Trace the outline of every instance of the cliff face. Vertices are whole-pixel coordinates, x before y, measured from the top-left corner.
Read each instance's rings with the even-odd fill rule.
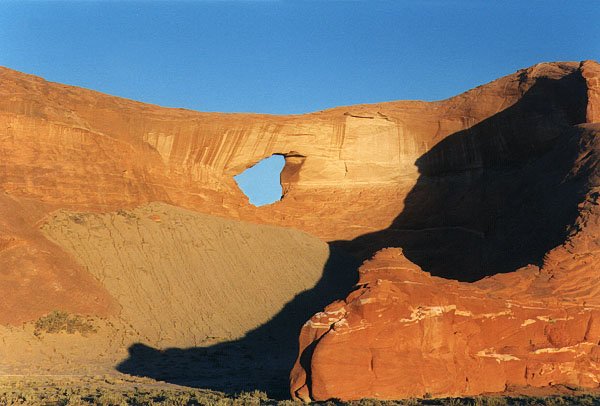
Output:
[[[2,127],[0,187],[11,195],[79,209],[108,210],[159,200],[211,214],[295,226],[327,240],[354,238],[366,232],[386,227],[403,208],[402,199],[415,184],[421,171],[451,170],[491,163],[490,159],[519,160],[552,141],[564,126],[586,122],[586,114],[594,117],[597,101],[597,64],[588,61],[581,66],[577,63],[540,64],[441,102],[396,102],[345,107],[299,116],[280,116],[201,113],[178,109],[167,109],[117,98],[86,90],[47,82],[39,78],[4,69],[0,70],[0,120]],[[271,154],[283,154],[288,162],[281,177],[286,195],[283,201],[262,209],[251,208],[232,177]],[[510,108],[525,97],[534,100],[508,123],[492,129],[483,143],[473,143],[469,138],[457,143],[444,157],[432,155],[424,170],[415,165],[416,160],[448,136],[475,128],[477,124]],[[529,134],[526,140],[514,135],[525,129]],[[337,219],[323,226],[321,219],[332,216]],[[362,204],[354,203],[359,196]]]
[[[595,123],[592,71],[597,75],[597,66],[589,63],[581,65],[588,89],[584,92],[562,92],[577,87],[574,75],[553,81],[541,78],[517,103],[467,130],[448,136],[415,161],[421,176],[405,200],[404,208],[387,229],[339,243],[367,257],[381,248],[390,246],[404,249],[384,249],[362,265],[357,288],[344,299],[333,303],[306,323],[301,331],[299,356],[291,375],[292,397],[304,400],[338,398],[345,399],[475,395],[522,386],[542,387],[561,384],[598,389],[600,383],[598,321],[600,295],[597,289],[600,245],[600,171],[600,123]],[[562,125],[541,123],[538,117],[570,117]],[[575,106],[587,107],[561,111],[555,101],[563,100]]]
[[[198,342],[191,331],[205,326],[198,306],[172,308],[180,325],[167,338],[155,336],[169,321],[159,314],[141,311],[139,302],[162,308],[167,297],[129,288],[141,279],[151,278],[159,291],[162,282],[188,294],[207,287],[212,274],[196,275],[193,267],[221,269],[249,266],[234,261],[211,266],[194,248],[204,240],[181,224],[189,222],[200,229],[214,220],[199,220],[198,212],[237,220],[298,228],[364,260],[386,247],[402,248],[402,255],[391,249],[365,266],[357,292],[326,310],[345,317],[317,315],[301,332],[301,353],[292,375],[292,394],[302,399],[411,396],[415,394],[460,394],[496,390],[506,384],[574,383],[592,387],[598,378],[595,368],[595,275],[598,247],[598,123],[600,119],[600,67],[595,61],[538,64],[446,100],[435,102],[395,102],[344,107],[298,116],[204,113],[153,106],[56,83],[2,68],[0,77],[0,324],[30,321],[54,309],[105,317],[118,315],[141,323],[137,332],[155,344],[190,345]],[[261,240],[260,249],[286,250],[298,243],[303,251],[294,264],[311,270],[305,274],[295,271],[290,287],[278,280],[275,270],[284,267],[280,262],[249,264],[277,287],[274,301],[265,302],[258,318],[238,311],[261,296],[261,280],[227,279],[242,291],[248,283],[250,296],[238,295],[229,308],[213,307],[238,320],[233,327],[218,324],[219,334],[237,337],[272,316],[291,297],[317,283],[328,252],[312,240],[280,229]],[[232,177],[272,154],[282,154],[287,162],[281,175],[284,197],[280,202],[258,208],[249,204]],[[442,364],[453,370],[428,383],[398,373],[412,369],[425,358],[423,377]],[[148,219],[159,214],[134,208],[153,202],[176,206],[161,227]],[[513,337],[508,341],[486,334],[488,319],[498,323]],[[165,260],[152,255],[163,244],[186,248]],[[359,375],[372,376],[362,384],[345,385],[345,366]],[[499,380],[479,384],[471,369],[502,374]],[[407,341],[418,348],[413,358],[400,359]],[[223,244],[248,245],[219,233]],[[333,356],[357,350],[348,363]],[[538,378],[517,379],[523,368]],[[165,266],[174,272],[163,280],[158,275]],[[533,330],[540,340],[527,345],[527,338]],[[545,319],[560,321],[560,334]],[[553,365],[552,379],[541,378],[549,366]],[[129,243],[118,235],[126,231],[133,237]],[[356,297],[364,294],[376,300],[363,302]],[[132,304],[123,299],[130,294],[137,298]],[[263,231],[251,229],[248,235],[259,236]],[[583,351],[582,359],[566,359]],[[217,221],[216,230],[230,229]],[[391,384],[391,377],[405,376]],[[455,331],[468,338],[458,340]],[[149,237],[137,233],[142,227]],[[137,255],[146,265],[138,266]]]
[[[299,355],[290,377],[292,398],[306,400],[338,398],[348,400],[364,398],[395,399],[409,397],[432,397],[464,396],[503,391],[512,387],[544,387],[563,384],[577,387],[598,388],[600,380],[598,365],[600,350],[600,300],[598,268],[598,181],[594,190],[583,205],[586,219],[581,219],[582,228],[563,245],[547,253],[542,266],[530,265],[511,273],[494,275],[471,284],[432,276],[405,258],[401,249],[383,249],[360,268],[360,279],[354,290],[344,300],[336,301],[312,317],[301,329]]]

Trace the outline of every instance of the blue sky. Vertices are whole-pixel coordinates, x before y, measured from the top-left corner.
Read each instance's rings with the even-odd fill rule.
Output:
[[[280,200],[282,192],[279,175],[285,164],[285,160],[283,156],[279,155],[275,155],[264,159],[242,173],[234,177],[235,180],[239,186],[246,194],[249,198],[250,203],[256,206],[260,206]]]
[[[279,114],[302,113],[343,105],[403,99],[437,100],[450,96],[541,61],[600,59],[600,4],[597,0],[581,1],[532,0],[526,1],[445,0],[387,1],[303,1],[281,0],[245,1],[6,1],[0,1],[0,65],[41,76],[49,80],[86,87],[111,94],[170,107],[181,107],[205,111],[274,113]]]

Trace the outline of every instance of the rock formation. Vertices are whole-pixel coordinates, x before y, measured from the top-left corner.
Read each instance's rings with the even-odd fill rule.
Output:
[[[297,116],[203,113],[138,103],[0,68],[0,324],[13,326],[39,318],[54,309],[112,319],[132,328],[136,339],[158,347],[197,345],[208,337],[238,338],[275,315],[287,302],[313,286],[335,286],[322,272],[331,263],[328,247],[303,233],[275,227],[295,228],[326,241],[335,252],[348,252],[360,261],[376,256],[362,267],[359,286],[343,302],[334,302],[302,328],[300,355],[292,373],[292,396],[305,399],[458,395],[502,390],[506,385],[546,385],[560,383],[598,387],[595,283],[598,260],[598,140],[600,115],[600,66],[594,61],[538,64],[446,100],[434,102],[404,101],[343,107]],[[232,177],[274,153],[287,159],[281,177],[283,200],[260,208],[251,206]],[[188,300],[199,291],[209,306]],[[354,277],[354,268],[348,265],[346,282]],[[246,261],[252,252],[269,253]],[[218,310],[222,321],[208,320]],[[170,319],[156,309],[169,308]],[[265,300],[263,283],[272,289]],[[228,268],[238,271],[233,277],[225,275]],[[495,375],[495,379],[481,380],[482,374]],[[229,285],[224,295],[218,282]]]
[[[400,249],[383,249],[361,267],[358,287],[343,300],[331,304],[305,324],[300,335],[300,353],[291,375],[292,396],[301,400],[338,398],[342,399],[461,396],[503,391],[510,387],[565,385],[598,389],[600,382],[600,336],[599,311],[600,193],[600,123],[594,124],[598,65],[586,61],[579,70],[587,82],[587,92],[579,93],[580,102],[567,91],[554,100],[547,92],[561,94],[548,77],[541,77],[520,101],[468,130],[445,138],[416,161],[422,176],[405,200],[404,209],[388,229],[359,237],[346,245],[371,252],[383,246],[404,247]],[[540,124],[540,116],[566,117],[578,110],[570,125]],[[469,283],[435,277],[407,259],[408,256],[443,277],[476,282]],[[555,102],[571,100],[561,108]]]
[[[347,400],[366,398],[395,399],[406,397],[429,397],[464,396],[503,391],[510,387],[540,387],[563,384],[575,387],[598,388],[600,376],[600,314],[597,265],[590,256],[576,267],[550,271],[531,266],[513,274],[503,274],[471,284],[433,277],[406,259],[400,249],[384,249],[363,265],[358,286],[344,301],[335,302],[316,314],[304,325],[300,337],[300,355],[291,376],[292,396],[302,400],[340,398]],[[580,283],[587,281],[586,286],[575,286],[573,277]],[[566,255],[563,261],[573,266]]]

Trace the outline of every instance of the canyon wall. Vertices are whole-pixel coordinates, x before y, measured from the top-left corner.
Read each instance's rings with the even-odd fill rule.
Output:
[[[596,389],[600,386],[598,319],[600,300],[598,281],[600,242],[600,123],[595,123],[593,83],[590,63],[582,65],[588,90],[571,94],[570,106],[579,108],[562,111],[548,93],[547,83],[534,86],[519,102],[467,130],[449,136],[416,160],[421,176],[406,198],[404,208],[388,228],[338,243],[367,257],[377,253],[359,269],[360,279],[352,293],[315,314],[301,330],[299,355],[290,377],[292,397],[304,400],[465,396],[504,391],[517,387],[550,387],[558,385]],[[538,116],[569,117],[573,120],[547,126],[539,122]],[[569,94],[554,86],[556,100],[569,101]],[[565,89],[577,89],[573,81]]]
[[[54,309],[137,322],[136,334],[154,345],[196,345],[209,337],[238,338],[277,314],[285,303],[322,282],[333,249],[364,261],[386,247],[362,268],[359,284],[345,300],[333,303],[303,327],[300,337],[301,350],[292,374],[292,395],[303,400],[332,398],[438,396],[497,391],[508,385],[548,385],[560,383],[598,387],[596,312],[597,302],[598,204],[599,64],[593,61],[539,64],[438,102],[404,101],[343,107],[297,116],[206,113],[159,107],[47,81],[1,67],[0,72],[0,324],[16,324],[34,320]],[[232,177],[274,153],[286,157],[281,177],[284,196],[280,202],[258,208],[250,205]],[[206,301],[219,294],[222,300],[205,307],[188,298],[198,291]],[[246,261],[237,255],[261,252],[261,257]],[[209,312],[222,312],[222,321],[207,320]],[[257,301],[261,304],[255,313],[241,311]],[[263,304],[265,283],[274,290]],[[155,309],[170,307],[173,320]],[[201,254],[201,247],[209,244],[217,251]],[[481,381],[483,374],[497,374],[497,379]],[[232,286],[224,295],[218,282]],[[350,379],[349,373],[366,378],[361,382]]]
[[[299,116],[203,113],[180,109],[168,109],[118,98],[87,90],[48,82],[36,77],[4,69],[0,70],[0,119],[2,131],[0,150],[2,154],[0,187],[11,196],[33,198],[46,203],[94,211],[130,207],[152,201],[162,201],[206,213],[297,227],[326,240],[354,238],[366,232],[386,227],[402,209],[402,199],[415,184],[421,170],[414,162],[446,137],[461,131],[468,131],[479,123],[508,109],[523,98],[532,100],[519,115],[493,132],[482,145],[459,143],[443,157],[433,158],[427,167],[462,165],[463,160],[472,166],[490,158],[489,149],[504,148],[503,159],[519,159],[554,138],[563,126],[586,122],[586,108],[593,116],[596,102],[586,105],[586,90],[593,96],[596,64],[587,61],[581,68],[579,63],[539,64],[441,102],[395,102],[344,107]],[[273,153],[287,156],[288,164],[282,175],[286,193],[282,202],[260,209],[250,206],[232,177]],[[530,134],[525,143],[513,135],[524,127]],[[324,226],[317,218],[336,216]],[[358,198],[364,199],[361,204],[351,204]]]

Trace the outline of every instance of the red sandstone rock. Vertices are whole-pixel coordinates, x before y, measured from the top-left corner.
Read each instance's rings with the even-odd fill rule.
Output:
[[[386,228],[403,209],[403,199],[417,183],[419,169],[414,162],[448,136],[471,129],[522,101],[529,100],[507,124],[512,128],[485,128],[489,142],[478,145],[460,145],[444,158],[437,158],[433,165],[474,165],[486,158],[487,148],[501,149],[513,143],[509,135],[519,129],[528,132],[528,142],[505,150],[506,159],[519,159],[553,139],[563,127],[595,120],[598,63],[587,61],[583,64],[570,62],[539,64],[440,102],[403,101],[344,107],[303,115],[289,116],[207,113],[153,106],[70,86],[47,82],[43,79],[2,68],[0,76],[0,188],[13,197],[25,197],[62,207],[100,211],[129,208],[151,201],[162,201],[211,214],[296,227],[327,240],[350,239],[371,231]],[[281,202],[259,209],[250,206],[232,178],[262,159],[276,153],[285,155],[287,163],[282,175],[285,197]]]
[[[584,135],[579,139],[577,156],[563,182],[584,178],[586,190],[576,208],[577,214],[563,243],[545,253],[541,266],[529,265],[509,273],[493,275],[470,284],[434,277],[407,260],[400,249],[387,249],[379,252],[361,267],[358,287],[343,301],[333,303],[306,323],[300,334],[300,353],[291,375],[291,391],[294,398],[305,400],[376,398],[393,399],[415,396],[460,396],[502,391],[509,386],[526,386],[541,387],[561,384],[598,389],[600,380],[599,348],[600,340],[600,280],[598,254],[600,250],[600,140],[600,125],[591,124],[580,127]],[[543,216],[545,223],[552,223],[555,219]]]
[[[586,118],[587,122],[600,122],[600,66],[595,61],[583,61],[581,67],[582,76],[585,78],[588,90],[587,95],[588,100],[587,105]]]
[[[584,166],[589,165],[588,192],[578,206],[578,217],[565,243],[546,253],[541,267],[530,265],[510,273],[494,275],[470,284],[431,276],[406,259],[401,249],[384,249],[362,265],[356,289],[343,301],[334,302],[306,323],[300,333],[300,353],[291,375],[291,391],[294,398],[308,400],[376,398],[393,399],[417,396],[461,396],[503,391],[510,386],[527,386],[540,387],[561,384],[598,389],[600,381],[600,280],[598,256],[600,249],[600,220],[599,125],[587,125],[591,138],[581,144],[582,152],[572,171],[584,171]]]
[[[597,264],[592,261],[574,271],[552,273],[533,267],[523,269],[515,273],[491,278],[472,284],[432,277],[407,260],[400,249],[386,249],[361,266],[359,286],[343,301],[335,302],[311,318],[302,329],[300,337],[300,356],[291,374],[292,397],[306,401],[338,398],[346,400],[365,398],[395,399],[408,397],[477,395],[482,393],[503,391],[508,386],[543,386],[562,384],[592,388],[598,387],[600,378],[600,303],[597,293],[598,279]],[[572,288],[558,294],[566,279],[587,280],[586,287]],[[511,287],[504,292],[498,286]]]
[[[570,221],[562,222],[565,233],[549,246],[539,266],[530,265],[468,283],[434,277],[407,259],[400,249],[383,249],[361,267],[357,288],[344,300],[333,303],[304,324],[300,336],[300,353],[290,376],[292,397],[306,401],[338,398],[346,400],[364,398],[396,399],[417,396],[461,396],[503,391],[510,386],[542,387],[562,384],[588,388],[600,387],[600,263],[597,256],[600,251],[600,127],[596,112],[598,66],[587,61],[582,66],[587,85],[586,118],[590,123],[561,129],[555,148],[530,158],[524,167],[509,170],[516,184],[528,177],[537,180],[525,183],[528,187],[504,200],[494,194],[508,192],[502,169],[495,165],[492,175],[478,179],[467,164],[452,160],[452,145],[429,152],[420,159],[423,177],[413,191],[413,209],[405,203],[405,210],[388,230],[356,239],[353,245],[376,244],[380,237],[384,244],[403,238],[399,226],[421,212],[433,218],[431,225],[449,225],[448,217],[460,220],[462,231],[473,234],[479,230],[492,249],[508,258],[520,255],[516,244],[505,244],[507,239],[516,238],[530,251],[546,236],[545,226],[556,222],[561,213],[571,211]],[[452,263],[452,235],[428,234],[421,240],[420,253],[415,252],[414,239],[404,238],[399,245],[410,247],[411,255],[421,260],[437,256]],[[481,204],[496,205],[483,216],[492,222],[472,222],[468,229],[468,214],[477,219]],[[472,142],[485,142],[493,126],[472,136]],[[561,166],[556,182],[544,182]],[[465,274],[464,268],[447,273],[458,277]],[[503,125],[512,115],[506,115],[494,125]],[[485,158],[471,161],[485,168]],[[548,206],[562,206],[562,210],[548,211]],[[466,183],[472,202],[462,191]],[[435,158],[448,160],[436,167]],[[576,197],[571,204],[562,205],[570,197]],[[542,188],[533,188],[535,181],[544,184]],[[462,255],[473,255],[467,251],[458,251]],[[531,236],[527,239],[519,239],[525,233]],[[516,134],[529,135],[516,129]]]
[[[114,211],[157,201],[221,216],[298,228],[328,240],[352,240],[338,243],[363,259],[383,247],[402,247],[407,258],[436,274],[477,283],[464,283],[430,276],[395,250],[384,251],[363,267],[359,289],[312,318],[301,332],[301,354],[292,374],[292,395],[304,399],[462,395],[502,390],[507,384],[540,386],[561,383],[590,387],[598,385],[599,298],[598,133],[598,82],[600,68],[595,61],[538,64],[446,100],[435,102],[395,102],[345,107],[296,116],[203,113],[152,106],[60,84],[1,68],[0,74],[0,324],[30,321],[57,307],[68,311],[102,316],[119,312],[108,290],[71,257],[39,233],[47,215],[59,208],[92,212]],[[262,208],[251,207],[233,180],[233,176],[275,152],[287,156],[282,178],[285,196],[281,202]]]
[[[29,199],[16,199],[4,193],[0,194],[0,324],[17,324],[26,320],[34,320],[56,308],[70,312],[105,316],[118,312],[118,305],[101,283],[88,272],[73,258],[45,237],[39,229],[43,204]]]

